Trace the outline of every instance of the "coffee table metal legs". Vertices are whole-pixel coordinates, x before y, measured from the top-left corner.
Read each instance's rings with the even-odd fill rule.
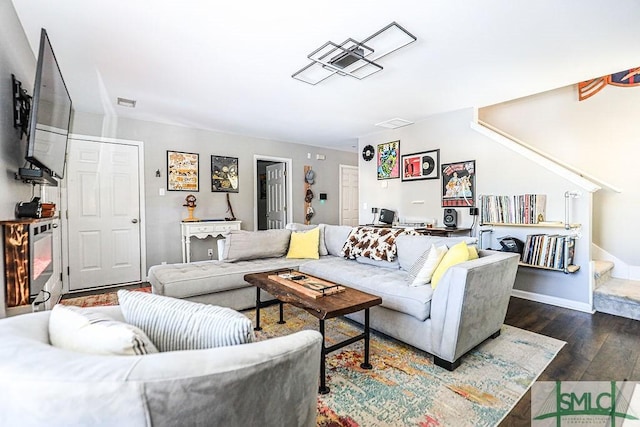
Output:
[[[372,369],[372,366],[369,362],[369,344],[370,338],[369,315],[369,308],[365,308],[365,319],[364,332],[356,336],[347,339],[332,346],[328,347],[325,346],[325,326],[324,319],[319,319],[319,330],[322,336],[321,358],[320,369],[320,379],[319,394],[326,394],[330,392],[330,388],[326,384],[326,355],[336,350],[356,342],[360,340],[364,340],[364,362],[360,365],[362,369]]]
[[[254,331],[259,331],[263,329],[260,326],[260,310],[261,306],[260,293],[260,288],[256,286],[256,326],[254,327]]]
[[[372,365],[369,362],[369,346],[370,338],[369,315],[369,310],[368,307],[365,311],[364,339],[364,362],[360,365],[362,369],[372,369]]]
[[[369,308],[365,308],[365,321],[363,333],[340,342],[328,347],[325,346],[325,319],[319,319],[319,330],[322,336],[321,358],[320,365],[320,379],[319,394],[326,394],[330,392],[330,388],[326,384],[326,355],[341,348],[356,342],[360,340],[364,340],[364,362],[359,366],[363,369],[373,369],[369,361],[370,343]],[[260,296],[260,288],[256,287],[256,323],[254,329],[256,331],[263,330],[260,326],[260,309],[275,303],[279,303],[279,313],[280,317],[279,324],[285,323],[283,309],[283,303],[276,300],[262,302]]]
[[[325,345],[325,322],[322,318],[319,321],[319,330],[322,336],[321,358],[320,365],[320,379],[319,394],[326,394],[330,392],[330,388],[326,384],[326,377],[325,373],[326,367],[326,359],[327,349]]]
[[[261,300],[260,291],[261,291],[259,287],[256,287],[256,326],[254,327],[254,331],[261,331],[262,329],[260,325],[260,309],[266,307],[270,306],[277,303],[279,304],[279,314],[280,318],[279,319],[278,324],[283,324],[287,322],[284,319],[284,312],[283,307],[284,303],[276,299],[271,300],[263,302]]]
[[[284,319],[283,303],[281,302],[279,302],[279,315],[280,317],[278,322],[276,323],[281,324],[285,324],[286,322]]]

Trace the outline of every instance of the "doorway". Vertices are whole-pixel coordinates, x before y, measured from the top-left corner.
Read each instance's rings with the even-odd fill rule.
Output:
[[[359,186],[358,167],[346,165],[340,165],[340,204],[339,208],[340,212],[340,225],[356,226],[359,225]]]
[[[254,175],[255,179],[254,192],[254,230],[262,230],[283,228],[287,223],[292,222],[292,192],[291,173],[291,159],[258,155],[254,155]]]
[[[63,284],[67,292],[141,282],[146,272],[146,252],[144,244],[144,206],[143,155],[141,142],[113,140],[109,139],[72,137],[69,141],[67,171],[64,182],[66,215],[63,216],[63,252],[66,256],[67,274]]]

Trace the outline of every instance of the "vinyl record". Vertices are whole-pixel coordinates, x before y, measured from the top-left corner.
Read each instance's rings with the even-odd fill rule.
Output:
[[[372,145],[368,145],[364,147],[362,154],[362,156],[365,161],[369,161],[373,159],[375,152],[374,148]]]
[[[423,176],[427,176],[431,174],[435,169],[435,160],[430,156],[423,156],[422,159],[422,174]]]

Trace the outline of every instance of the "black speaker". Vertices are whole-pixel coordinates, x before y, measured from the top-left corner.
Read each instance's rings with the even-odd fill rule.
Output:
[[[444,209],[444,213],[443,222],[446,227],[452,228],[456,228],[457,226],[457,211],[454,209],[446,208],[448,209]]]

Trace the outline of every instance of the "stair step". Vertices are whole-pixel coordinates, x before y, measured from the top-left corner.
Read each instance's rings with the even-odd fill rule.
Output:
[[[596,311],[634,319],[640,321],[640,281],[636,281],[614,278],[612,278],[599,286],[594,291],[594,307]]]
[[[614,267],[614,263],[609,261],[596,260],[593,261],[594,265],[594,276],[595,288],[601,287],[600,286],[611,279],[611,273]]]

